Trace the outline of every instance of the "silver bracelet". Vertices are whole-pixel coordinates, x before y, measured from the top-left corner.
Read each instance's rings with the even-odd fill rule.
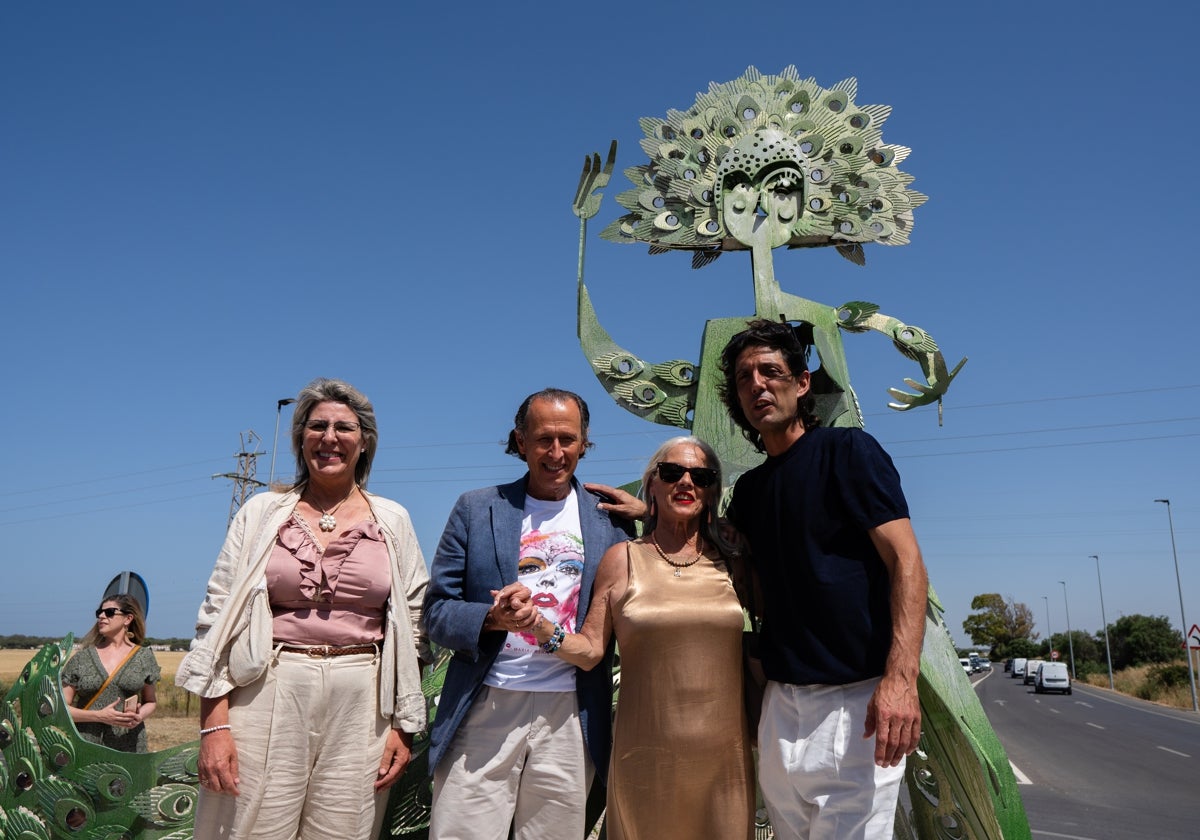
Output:
[[[230,724],[223,724],[200,729],[199,734],[202,736],[221,730],[231,730],[232,728]]]

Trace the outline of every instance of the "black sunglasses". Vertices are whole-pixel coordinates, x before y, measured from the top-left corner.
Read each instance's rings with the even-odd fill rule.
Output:
[[[107,608],[100,608],[96,610],[95,615],[97,620],[103,616],[109,618],[111,618],[118,614],[127,614],[119,608],[109,607]]]
[[[659,478],[668,483],[674,483],[680,480],[685,473],[690,473],[693,484],[698,488],[703,489],[711,486],[717,481],[717,470],[713,468],[701,467],[686,467],[682,465],[670,462],[658,462],[656,468]]]

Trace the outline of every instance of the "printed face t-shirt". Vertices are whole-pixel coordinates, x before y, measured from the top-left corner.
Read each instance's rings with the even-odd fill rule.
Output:
[[[561,624],[567,633],[576,632],[580,588],[585,560],[577,496],[573,488],[563,501],[545,501],[526,496],[518,562],[518,581],[530,589],[533,604],[540,610],[546,621]],[[504,646],[484,681],[487,685],[505,689],[527,691],[573,691],[575,686],[575,668],[555,655],[544,653],[531,633],[509,633]]]

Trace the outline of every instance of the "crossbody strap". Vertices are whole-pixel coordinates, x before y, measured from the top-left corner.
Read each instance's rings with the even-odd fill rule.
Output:
[[[102,694],[111,682],[120,672],[141,647],[136,644],[114,671],[110,674],[90,700],[81,708],[85,710],[90,708]]]

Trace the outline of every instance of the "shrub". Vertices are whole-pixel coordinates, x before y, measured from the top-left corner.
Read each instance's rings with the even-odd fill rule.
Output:
[[[1187,666],[1183,664],[1168,664],[1152,667],[1147,674],[1147,681],[1156,683],[1165,689],[1180,687],[1187,687],[1190,676]]]

